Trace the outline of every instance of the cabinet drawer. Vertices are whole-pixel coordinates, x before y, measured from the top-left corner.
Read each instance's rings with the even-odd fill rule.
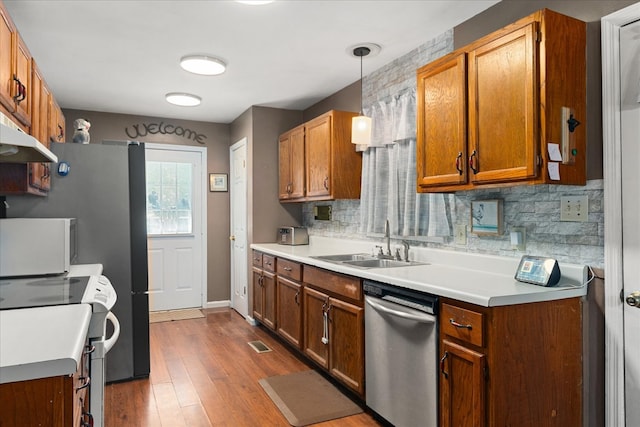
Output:
[[[304,271],[304,282],[324,290],[358,301],[362,301],[362,292],[361,279],[336,273],[310,266],[305,266]]]
[[[260,252],[254,250],[252,256],[252,262],[253,266],[260,268],[262,268],[263,258],[263,254]]]
[[[473,311],[443,303],[440,320],[441,333],[467,342],[480,347],[484,347],[483,320],[483,313]]]
[[[292,280],[301,281],[302,277],[302,268],[300,263],[294,262],[286,259],[278,258],[277,263],[277,274],[280,276],[286,277]]]
[[[275,274],[276,270],[276,259],[275,257],[271,255],[263,254],[262,257],[262,266],[265,271],[274,272]]]

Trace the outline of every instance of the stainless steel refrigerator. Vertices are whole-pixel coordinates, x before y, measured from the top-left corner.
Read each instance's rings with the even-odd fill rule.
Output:
[[[29,196],[8,196],[7,217],[71,217],[77,219],[78,255],[77,264],[101,263],[104,267],[103,274],[109,278],[116,290],[118,298],[113,311],[121,323],[121,334],[113,349],[107,354],[106,367],[106,381],[110,382],[149,376],[150,371],[149,350],[149,320],[146,219],[145,162],[144,144],[121,142],[106,142],[99,144],[53,143],[51,150],[58,156],[59,164],[52,164],[51,190],[47,197]],[[58,174],[58,166],[64,163],[68,166],[68,175]]]

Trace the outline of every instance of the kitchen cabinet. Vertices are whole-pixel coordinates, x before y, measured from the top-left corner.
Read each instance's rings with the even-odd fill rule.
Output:
[[[302,302],[303,298],[302,293],[302,264],[281,258],[277,258],[277,276],[276,280],[277,296],[276,308],[277,306],[277,333],[285,340],[298,349],[302,350]]]
[[[364,397],[364,312],[361,279],[336,273],[310,266],[304,266],[303,307],[304,353],[311,359],[327,371],[340,382]]]
[[[305,197],[305,174],[304,141],[305,130],[303,125],[295,128],[281,135],[279,139],[279,196],[280,200],[293,200]]]
[[[52,142],[64,143],[65,141],[66,130],[65,117],[60,107],[54,97],[51,95],[49,98],[49,140]]]
[[[254,318],[269,328],[275,331],[276,325],[276,294],[275,267],[276,261],[275,257],[255,251],[253,251],[253,264],[252,273],[253,295],[253,312]]]
[[[4,5],[0,3],[0,79],[0,104],[27,129],[31,126],[31,55],[26,45],[20,36]]]
[[[89,365],[91,348],[86,346],[80,365],[76,374],[43,378],[0,384],[0,400],[2,404],[2,411],[0,411],[0,426],[22,426],[26,427],[39,426],[59,427],[93,425],[93,420],[89,412],[89,397],[88,390],[90,382],[89,373]]]
[[[569,125],[570,120],[586,121],[586,23],[545,9],[520,20],[448,55],[422,67],[417,72],[417,187],[419,192],[455,191],[503,185],[530,184],[561,184],[582,185],[586,184],[586,125]],[[562,161],[552,160],[547,144],[558,144],[562,155]]]
[[[581,299],[577,298],[493,307],[483,307],[444,298],[440,302],[440,425],[445,426],[543,425],[582,426],[582,421],[582,339]]]
[[[324,114],[281,136],[279,197],[281,202],[294,201],[309,201],[343,199],[358,199],[360,195],[360,188],[362,160],[361,154],[355,151],[355,146],[350,142],[351,134],[351,120],[357,113],[332,110]],[[304,182],[304,192],[297,191]],[[299,150],[304,145],[304,155],[302,156]],[[303,136],[303,145],[300,141]],[[304,176],[300,175],[304,170]]]

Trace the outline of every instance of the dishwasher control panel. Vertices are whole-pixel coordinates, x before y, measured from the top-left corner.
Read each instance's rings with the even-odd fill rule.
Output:
[[[438,305],[438,297],[431,294],[403,288],[396,286],[365,280],[363,284],[363,292],[367,295],[385,300],[431,314],[436,314]]]

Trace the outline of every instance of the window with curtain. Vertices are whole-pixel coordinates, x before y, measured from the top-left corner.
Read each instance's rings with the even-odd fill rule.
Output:
[[[387,218],[390,224],[391,235],[405,237],[418,236],[439,237],[452,235],[451,208],[452,199],[450,195],[442,194],[416,194],[416,95],[414,87],[401,93],[388,100],[379,101],[364,110],[373,120],[372,145],[363,152],[362,186],[361,195],[361,233],[383,233]]]

